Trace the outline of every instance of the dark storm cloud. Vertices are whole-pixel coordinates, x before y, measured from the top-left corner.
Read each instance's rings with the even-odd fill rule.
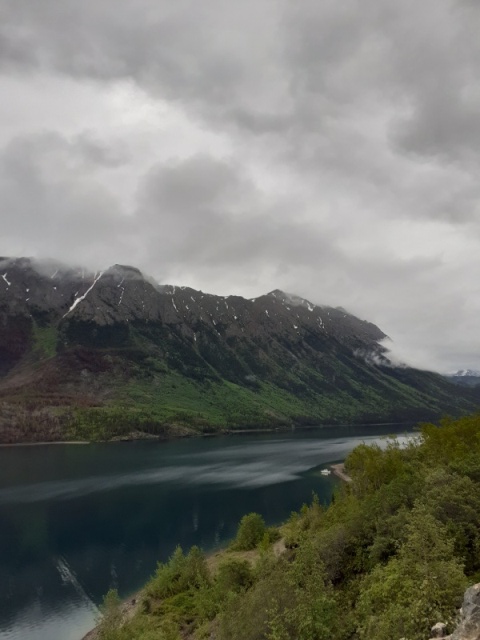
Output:
[[[34,136],[26,136],[12,140],[0,153],[0,189],[2,208],[2,234],[4,238],[20,239],[28,254],[37,253],[36,247],[50,255],[79,260],[87,257],[98,264],[102,263],[103,247],[114,234],[115,242],[122,242],[122,237],[126,230],[125,218],[119,213],[119,206],[113,194],[106,189],[96,177],[92,161],[95,156],[96,164],[110,166],[112,159],[111,154],[98,143],[83,136],[68,140],[56,133],[45,133]]]
[[[0,92],[4,88],[0,110],[0,182],[2,252],[33,253],[103,265],[131,261],[159,278],[229,293],[258,293],[278,286],[321,302],[343,305],[378,323],[400,343],[399,351],[418,363],[443,368],[480,365],[480,345],[474,320],[480,310],[480,293],[475,273],[480,267],[480,187],[478,183],[480,140],[480,4],[463,0],[363,0],[300,0],[245,0],[241,2],[178,0],[40,0],[0,0]]]
[[[477,35],[480,25],[480,6],[463,2],[427,3],[418,12],[417,23],[412,33],[411,24],[405,23],[397,32],[396,43],[407,42],[409,46],[398,46],[393,57],[395,73],[408,98],[410,114],[399,128],[398,139],[405,149],[422,154],[440,157],[448,161],[465,162],[478,162],[475,156],[480,150],[480,100],[478,72],[480,61],[480,42]],[[426,29],[430,30],[427,38]]]
[[[235,47],[230,44],[238,29],[242,27],[241,21],[250,22],[249,17],[261,18],[262,4],[254,11],[256,5],[250,0],[239,9],[216,0],[210,0],[203,4],[187,1],[159,3],[143,0],[133,3],[128,0],[87,2],[80,5],[74,0],[59,3],[54,0],[46,0],[40,5],[21,0],[16,5],[3,6],[0,39],[4,53],[3,63],[6,67],[23,63],[26,69],[50,67],[67,74],[104,79],[115,79],[130,77],[148,87],[171,92],[183,98],[198,96],[222,101],[222,94],[230,94],[244,72],[241,57],[235,56]],[[28,57],[21,54],[23,50],[33,52]]]
[[[135,218],[139,224],[149,229],[149,245],[152,256],[160,252],[160,261],[166,265],[189,264],[192,268],[221,269],[227,264],[232,268],[255,268],[255,264],[271,264],[280,271],[283,263],[293,261],[296,265],[310,264],[313,256],[317,256],[319,262],[341,262],[341,256],[333,243],[322,237],[316,228],[309,225],[295,223],[292,213],[298,203],[264,201],[262,194],[252,181],[245,177],[238,166],[203,155],[190,158],[182,162],[157,165],[151,169],[141,185],[139,209]]]
[[[288,142],[298,148],[306,144],[302,137],[321,132],[331,119],[342,121],[352,108],[358,110],[379,103],[403,107],[392,125],[392,139],[408,152],[459,159],[478,151],[480,144],[478,74],[480,59],[480,8],[473,4],[444,0],[427,0],[422,3],[367,0],[361,3],[350,0],[344,2],[304,0],[296,4],[272,0],[228,4],[220,0],[167,2],[107,0],[81,2],[44,0],[40,3],[20,0],[2,5],[0,33],[1,60],[4,67],[51,68],[69,75],[106,80],[132,78],[150,92],[185,102],[204,117],[253,133],[295,132]]]
[[[189,108],[199,109],[205,117],[222,120],[255,133],[296,127],[308,129],[321,123],[321,117],[336,112],[341,102],[348,102],[360,83],[378,78],[379,60],[372,58],[372,70],[367,72],[360,58],[379,39],[376,30],[381,18],[373,0],[360,4],[349,0],[341,4],[329,0],[320,6],[311,0],[293,4],[275,0],[263,0],[259,2],[227,3],[220,0],[208,0],[200,5],[192,0],[158,3],[147,0],[135,3],[126,0],[77,3],[73,0],[65,0],[61,4],[52,0],[33,5],[27,0],[19,0],[4,8],[0,37],[4,50],[3,65],[24,64],[26,69],[51,67],[66,74],[113,80],[130,77],[149,90],[189,102]]]
[[[121,143],[111,144],[107,144],[88,132],[84,132],[74,137],[69,143],[72,152],[80,158],[88,165],[94,165],[114,168],[127,164],[130,159],[128,151]]]

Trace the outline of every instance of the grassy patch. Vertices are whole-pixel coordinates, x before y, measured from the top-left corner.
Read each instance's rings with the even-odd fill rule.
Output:
[[[58,339],[58,332],[55,327],[50,326],[40,327],[36,324],[34,324],[34,339],[36,348],[40,350],[45,357],[50,358],[56,356],[56,351]]]

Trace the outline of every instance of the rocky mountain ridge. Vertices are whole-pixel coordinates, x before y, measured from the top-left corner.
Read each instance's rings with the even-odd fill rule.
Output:
[[[188,288],[159,284],[132,266],[115,265],[107,270],[93,273],[82,269],[63,268],[56,263],[37,263],[28,259],[15,260],[0,258],[0,304],[11,313],[39,318],[47,314],[52,322],[92,321],[101,326],[132,322],[136,320],[172,323],[201,321],[213,327],[220,323],[234,333],[236,323],[240,332],[245,331],[252,322],[264,325],[276,318],[281,324],[291,320],[289,327],[299,331],[294,319],[343,340],[355,333],[362,340],[373,343],[386,337],[375,325],[360,320],[343,309],[317,306],[302,298],[276,290],[258,298],[246,299],[239,296],[217,296]]]

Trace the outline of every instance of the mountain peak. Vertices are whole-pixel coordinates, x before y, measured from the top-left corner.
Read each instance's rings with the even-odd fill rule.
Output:
[[[308,300],[297,295],[285,292],[279,289],[275,289],[267,294],[266,293],[267,297],[270,297],[280,301],[286,304],[297,307],[300,306],[307,308],[311,311],[318,306]]]
[[[115,264],[103,272],[104,277],[108,275],[125,280],[144,280],[145,278],[144,274],[137,268],[129,265]]]
[[[107,270],[109,271],[113,271],[118,273],[133,274],[137,275],[138,276],[143,277],[143,275],[141,271],[136,267],[129,265],[125,265],[116,263]]]

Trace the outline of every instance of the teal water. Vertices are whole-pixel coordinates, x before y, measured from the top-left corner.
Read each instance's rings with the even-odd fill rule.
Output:
[[[94,624],[103,595],[112,587],[117,588],[121,596],[127,596],[142,586],[153,572],[158,561],[167,559],[178,543],[187,548],[196,543],[207,551],[223,544],[234,536],[239,519],[246,513],[257,510],[271,524],[280,522],[311,499],[314,490],[325,504],[329,502],[337,479],[321,476],[319,470],[330,463],[344,459],[350,450],[363,441],[372,442],[395,429],[390,427],[345,427],[272,434],[255,434],[182,440],[167,443],[145,442],[80,445],[53,445],[0,448],[0,640],[79,640]]]

